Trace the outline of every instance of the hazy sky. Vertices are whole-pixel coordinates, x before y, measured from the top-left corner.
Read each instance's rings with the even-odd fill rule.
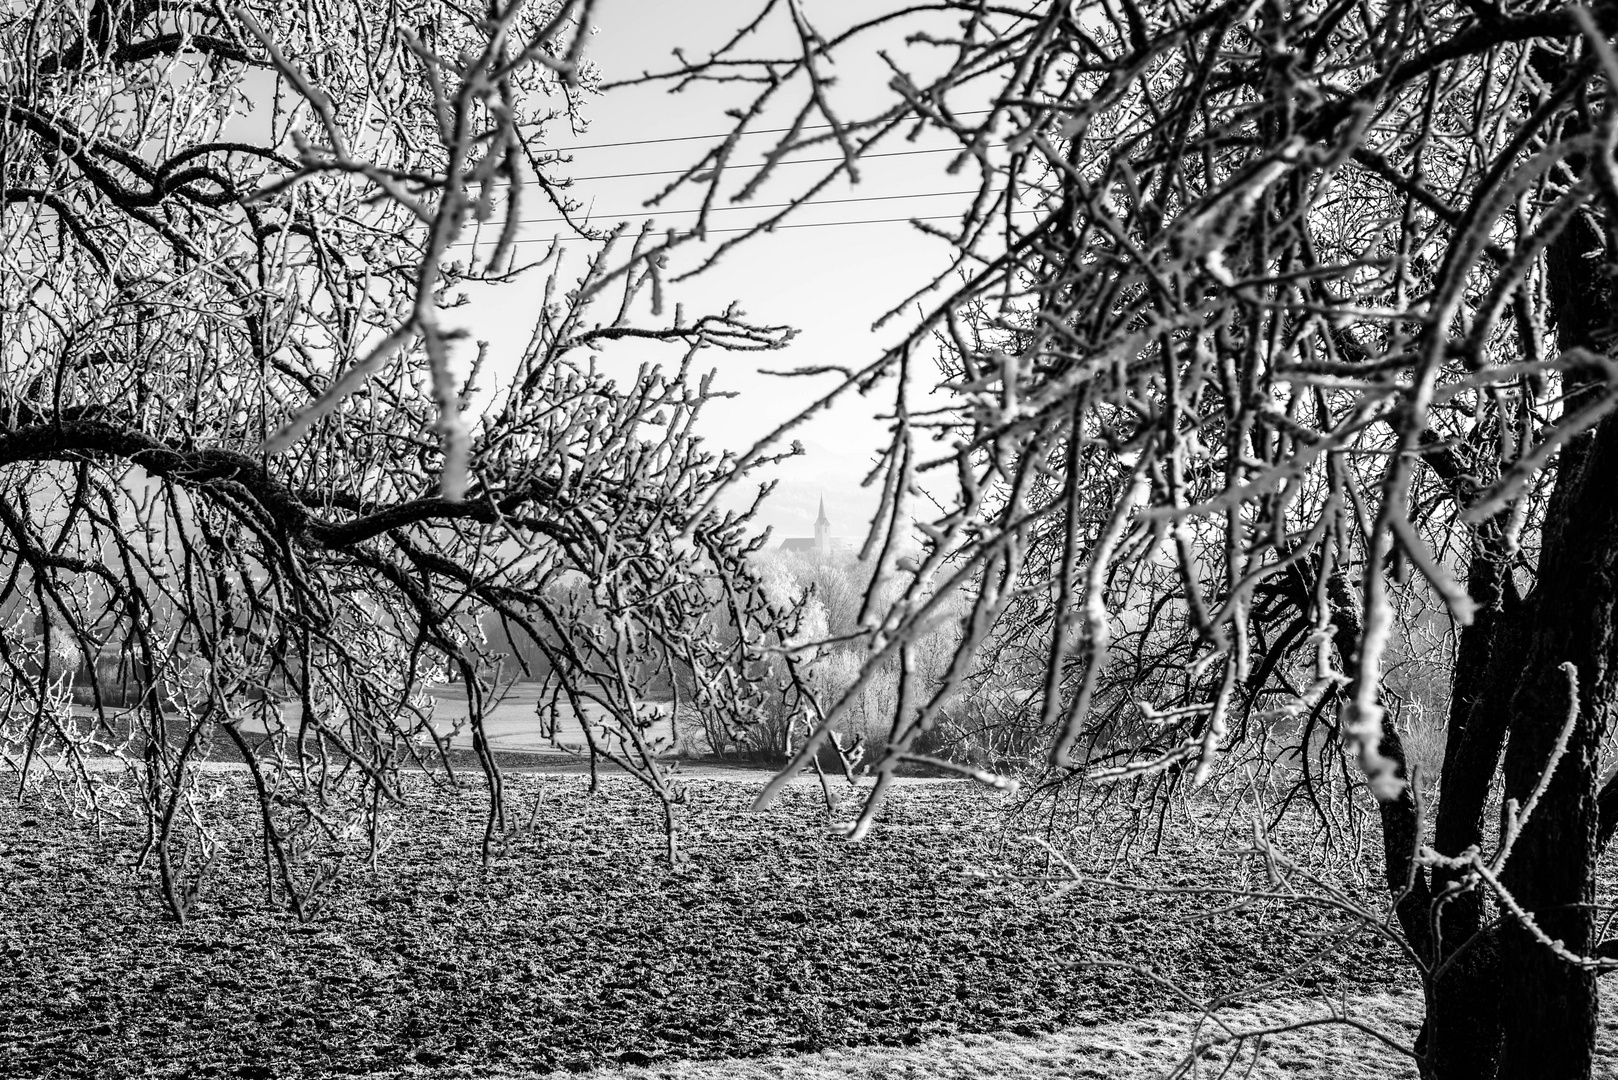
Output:
[[[816,364],[864,365],[903,333],[902,320],[873,333],[871,323],[948,264],[948,247],[903,222],[907,217],[959,214],[976,174],[946,175],[950,152],[874,158],[862,165],[860,185],[834,184],[791,221],[800,224],[899,218],[900,222],[786,229],[749,242],[704,275],[671,293],[692,317],[738,299],[753,321],[796,326],[801,334],[787,351],[752,355],[709,352],[702,366],[719,368],[718,387],[739,392],[739,398],[715,404],[702,427],[710,439],[727,448],[744,449],[832,385],[833,376],[788,379],[761,374],[759,368],[783,369]],[[581,179],[682,169],[712,144],[699,139],[601,148],[593,144],[675,139],[723,133],[730,124],[722,111],[747,102],[746,89],[700,89],[674,94],[655,86],[619,89],[586,103],[591,129],[577,140],[558,130],[557,147],[580,146],[574,153],[575,194],[605,222],[645,218],[644,202],[673,178],[668,175]],[[872,416],[892,409],[891,393],[867,399],[852,399],[797,433],[808,454],[778,470],[782,484],[761,515],[761,524],[774,526],[774,538],[812,535],[817,500],[824,493],[835,535],[860,536],[877,502],[877,489],[859,487],[885,431]],[[607,82],[670,68],[676,45],[693,55],[726,37],[758,10],[753,3],[672,4],[662,0],[602,0],[588,51]],[[491,290],[466,311],[477,335],[511,350],[519,349],[529,327],[523,297],[537,297],[541,279]],[[893,94],[884,86],[890,76],[868,47],[838,70],[839,111],[851,115],[885,106]],[[883,5],[842,0],[805,0],[804,10],[825,35],[869,16]],[[789,165],[752,202],[778,204],[828,165]],[[901,35],[888,34],[882,42],[899,60],[925,64],[929,50],[905,47]],[[716,226],[744,225],[769,213],[749,206],[717,215]],[[646,353],[622,349],[603,358],[631,375]],[[769,145],[769,135],[744,141],[739,161],[756,160]],[[936,139],[908,144],[896,136],[884,149],[897,151],[946,147]],[[537,240],[554,235],[556,223],[537,222],[523,233]],[[670,198],[670,209],[692,207],[701,197],[693,190]],[[525,216],[554,216],[531,200]],[[754,126],[782,127],[790,117],[778,116]],[[831,149],[822,146],[800,157],[827,157]],[[680,354],[672,347],[659,355],[672,364]],[[690,215],[674,215],[661,221],[690,222]]]

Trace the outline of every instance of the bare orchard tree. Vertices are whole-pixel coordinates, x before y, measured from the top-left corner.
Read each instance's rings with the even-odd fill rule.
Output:
[[[170,908],[184,919],[215,848],[195,785],[199,764],[221,750],[246,760],[259,796],[270,885],[306,916],[322,878],[297,857],[323,838],[376,837],[378,815],[398,797],[401,766],[436,759],[449,734],[432,723],[428,684],[452,679],[466,692],[473,745],[490,793],[485,845],[505,822],[499,774],[481,729],[492,669],[479,622],[490,618],[546,656],[546,709],[601,716],[587,750],[636,774],[673,814],[679,795],[656,764],[643,683],[675,669],[702,692],[693,706],[745,725],[765,693],[754,674],[773,615],[745,566],[744,517],[699,510],[736,463],[700,449],[691,425],[711,391],[691,370],[703,349],[773,350],[789,332],[747,323],[737,310],[693,320],[664,314],[658,263],[637,257],[645,238],[571,230],[591,254],[564,265],[560,242],[539,256],[520,299],[534,313],[531,337],[519,356],[477,355],[457,369],[448,307],[472,284],[514,289],[516,219],[526,197],[571,216],[561,163],[544,142],[548,126],[573,124],[593,77],[582,58],[590,3],[210,4],[157,0],[73,0],[8,7],[0,25],[0,548],[0,754],[27,782],[47,778],[86,812],[112,809],[133,790]],[[614,379],[596,356],[622,338],[673,347],[670,366]],[[139,779],[132,788],[97,766],[122,757]],[[497,201],[508,225],[485,229]]]
[[[1618,784],[1597,774],[1618,672],[1618,358],[1613,357],[1618,121],[1618,5],[1235,0],[1210,6],[1165,0],[916,3],[841,29],[813,25],[795,0],[772,0],[731,42],[665,77],[756,86],[736,133],[792,120],[765,159],[832,149],[837,163],[796,189],[770,168],[731,179],[736,138],[719,144],[677,181],[713,206],[766,193],[772,204],[806,202],[905,134],[944,142],[978,192],[953,229],[917,223],[956,247],[956,264],[915,297],[931,305],[901,344],[849,374],[839,393],[898,386],[872,550],[892,550],[919,528],[929,543],[896,606],[866,605],[866,681],[895,658],[912,674],[911,647],[955,591],[973,599],[951,667],[937,685],[910,679],[874,764],[881,779],[853,834],[868,828],[886,782],[988,655],[1014,656],[1027,681],[1018,721],[1039,729],[1052,769],[1094,782],[1135,783],[1145,802],[1273,758],[1277,738],[1346,753],[1351,768],[1295,774],[1280,798],[1374,796],[1395,920],[1425,987],[1427,1012],[1418,1052],[1425,1077],[1589,1077],[1600,974],[1618,964],[1600,935],[1594,866],[1618,822]],[[1389,667],[1437,617],[1454,626],[1444,772],[1423,814],[1390,713]],[[799,751],[796,767],[839,729],[865,683],[855,679]],[[890,100],[844,97],[832,71],[861,72],[880,64]],[[935,387],[927,354],[941,341],[945,374]]]

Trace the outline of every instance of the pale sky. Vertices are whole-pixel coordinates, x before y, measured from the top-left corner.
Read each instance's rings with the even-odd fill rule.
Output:
[[[703,276],[670,292],[692,318],[737,299],[754,322],[795,325],[801,334],[786,352],[733,355],[710,350],[701,368],[718,367],[717,385],[741,396],[712,406],[701,429],[718,445],[741,451],[832,385],[833,376],[789,379],[762,375],[758,369],[823,364],[861,367],[904,333],[898,320],[873,334],[872,323],[948,264],[949,247],[904,223],[907,217],[959,214],[976,173],[945,174],[952,153],[927,153],[869,160],[856,187],[840,181],[818,200],[884,198],[804,207],[792,224],[898,218],[901,222],[788,229],[750,241]],[[773,526],[772,546],[787,536],[810,536],[818,500],[823,493],[836,536],[860,537],[877,503],[877,488],[859,486],[885,433],[873,415],[891,409],[891,393],[868,399],[852,399],[796,433],[808,453],[777,471],[782,483],[761,514],[759,524]],[[602,0],[588,51],[607,81],[670,68],[676,45],[695,56],[751,17],[757,7],[750,3],[673,4],[662,0]],[[730,124],[722,111],[747,102],[746,89],[671,94],[661,87],[632,87],[590,99],[585,107],[591,130],[576,140],[557,129],[556,147],[722,134]],[[685,168],[711,143],[699,140],[576,150],[571,173],[580,178]],[[532,285],[506,285],[474,297],[464,316],[498,351],[519,349],[528,328],[521,297],[538,295],[538,275]],[[668,175],[578,181],[575,192],[605,222],[644,218],[643,202],[671,179]],[[884,85],[890,76],[868,48],[857,54],[871,61],[838,69],[841,113],[854,116],[886,105],[893,95]],[[851,0],[805,0],[803,8],[825,35],[881,8]],[[753,202],[778,204],[828,165],[788,166]],[[883,43],[902,64],[908,55],[922,66],[929,52],[890,34]],[[747,224],[769,213],[749,207],[716,215],[716,227]],[[630,375],[647,353],[624,347],[603,356]],[[756,160],[770,144],[768,135],[746,139],[737,161]],[[909,145],[896,136],[884,149],[896,151],[945,147],[936,137]],[[557,225],[536,222],[522,234],[539,239],[551,236]],[[695,191],[672,197],[670,208],[691,207],[701,200]],[[554,216],[531,200],[524,216]],[[673,346],[657,355],[672,365],[680,356]],[[783,127],[788,117],[776,117],[754,126]],[[832,149],[820,146],[802,157],[828,157]],[[661,219],[688,223],[690,215]]]

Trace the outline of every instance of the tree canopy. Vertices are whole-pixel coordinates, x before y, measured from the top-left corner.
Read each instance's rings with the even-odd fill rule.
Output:
[[[575,214],[545,141],[550,128],[571,125],[593,77],[582,59],[589,4],[497,5],[482,13],[449,3],[204,5],[166,0],[81,0],[3,16],[0,51],[8,60],[0,108],[0,645],[0,747],[19,772],[54,775],[87,810],[128,794],[88,762],[117,753],[134,765],[169,903],[183,916],[189,884],[213,853],[192,779],[216,742],[248,761],[261,796],[267,847],[299,912],[314,882],[297,869],[298,837],[362,831],[394,796],[398,768],[444,750],[447,733],[432,725],[425,685],[453,678],[468,694],[473,743],[492,795],[487,837],[503,825],[499,778],[481,729],[494,669],[480,629],[492,618],[546,656],[546,707],[607,717],[588,750],[628,767],[669,804],[677,799],[645,737],[644,683],[665,668],[695,673],[696,707],[740,725],[765,696],[751,670],[777,619],[745,568],[745,515],[712,509],[715,490],[737,463],[698,445],[692,422],[712,391],[697,366],[705,349],[775,350],[791,331],[749,323],[734,309],[694,318],[664,312],[658,262],[635,257],[645,238],[576,229],[595,249],[577,281],[560,278],[556,246],[525,265],[512,244],[524,198]],[[497,359],[456,340],[451,309],[467,286],[508,282],[537,263],[544,291],[524,290],[533,330],[521,355]],[[601,355],[626,338],[668,347],[669,363],[616,377]]]

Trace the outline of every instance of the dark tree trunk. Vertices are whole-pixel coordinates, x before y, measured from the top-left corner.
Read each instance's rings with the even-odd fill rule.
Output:
[[[1426,1080],[1486,1080],[1497,1075],[1502,1046],[1502,993],[1500,979],[1500,937],[1498,928],[1490,926],[1451,951],[1453,958],[1439,979],[1430,982],[1426,992],[1426,1014],[1416,1048],[1421,1057],[1421,1076]]]
[[[1462,634],[1457,660],[1443,790],[1434,830],[1434,848],[1450,856],[1476,844],[1491,852],[1499,837],[1484,835],[1484,806],[1507,733],[1505,796],[1525,805],[1541,780],[1573,703],[1564,662],[1577,669],[1579,714],[1566,751],[1513,849],[1503,873],[1504,884],[1547,937],[1579,955],[1594,955],[1593,872],[1597,852],[1596,751],[1612,695],[1613,663],[1618,651],[1618,491],[1618,425],[1609,423],[1564,458],[1546,527],[1537,584],[1531,602],[1518,605],[1506,593],[1492,610],[1476,585],[1492,578],[1476,558],[1471,569],[1481,617]],[[1595,974],[1559,957],[1529,929],[1509,916],[1498,926],[1485,926],[1481,893],[1474,890],[1451,898],[1440,909],[1437,934],[1402,917],[1408,936],[1438,974],[1427,987],[1427,1014],[1418,1046],[1427,1080],[1582,1080],[1591,1074],[1598,1001]],[[1421,897],[1424,904],[1441,896],[1457,875],[1439,871]],[[1384,809],[1386,842],[1404,844],[1410,831],[1385,820],[1398,809],[1393,803]]]
[[[1611,417],[1594,432],[1571,442],[1558,457],[1556,487],[1547,509],[1534,590],[1527,600],[1517,597],[1505,548],[1504,516],[1482,524],[1476,535],[1467,582],[1479,615],[1459,636],[1441,794],[1432,846],[1453,857],[1476,845],[1489,854],[1501,838],[1485,834],[1485,805],[1504,749],[1505,796],[1524,804],[1541,781],[1573,701],[1564,663],[1576,666],[1579,715],[1567,749],[1504,867],[1503,883],[1548,938],[1581,955],[1593,955],[1593,869],[1599,850],[1595,758],[1612,693],[1611,670],[1618,653],[1618,484],[1618,425]],[[1430,943],[1427,1013],[1419,1044],[1427,1080],[1581,1080],[1590,1076],[1598,1002],[1595,974],[1561,958],[1524,924],[1508,915],[1497,925],[1486,925],[1482,891],[1476,887],[1442,902]],[[1547,249],[1546,286],[1558,348],[1606,351],[1611,329],[1610,245],[1588,218],[1578,218]],[[1580,406],[1586,394],[1606,391],[1604,373],[1569,371],[1563,383],[1568,412]],[[1457,873],[1437,871],[1431,877],[1430,894],[1435,900],[1457,884]],[[1535,56],[1545,78],[1556,78],[1553,57]]]
[[[1593,873],[1596,854],[1596,754],[1610,689],[1613,654],[1618,641],[1613,622],[1618,580],[1618,492],[1611,479],[1618,471],[1618,426],[1607,424],[1598,433],[1587,458],[1559,480],[1571,490],[1546,534],[1535,601],[1535,623],[1513,707],[1505,771],[1506,796],[1526,804],[1552,759],[1556,742],[1572,708],[1578,711],[1570,742],[1513,850],[1502,877],[1507,888],[1548,938],[1583,956],[1594,953]],[[1502,963],[1515,993],[1504,1021],[1503,1080],[1589,1077],[1598,1005],[1594,973],[1560,958],[1517,919],[1507,918],[1502,929]],[[1578,677],[1577,696],[1560,664],[1573,663]]]
[[[1478,528],[1468,574],[1469,590],[1478,607],[1473,623],[1460,629],[1452,687],[1441,795],[1434,824],[1433,847],[1452,857],[1483,841],[1485,807],[1504,744],[1515,677],[1516,634],[1523,614],[1521,600],[1511,582],[1503,541],[1506,516],[1501,515]],[[1426,1015],[1418,1043],[1426,1080],[1495,1076],[1502,1043],[1499,929],[1484,927],[1483,894],[1474,888],[1449,898],[1438,911],[1436,940],[1428,931],[1429,950],[1424,957],[1435,975],[1426,988]],[[1454,886],[1459,874],[1439,870],[1432,875],[1430,894],[1436,896]]]
[[[1556,488],[1548,505],[1535,584],[1520,652],[1519,687],[1511,703],[1504,775],[1506,797],[1524,805],[1544,776],[1571,709],[1578,711],[1567,749],[1512,851],[1501,880],[1545,937],[1584,957],[1594,954],[1594,867],[1597,851],[1596,755],[1613,693],[1613,669],[1618,647],[1618,425],[1610,417],[1593,432],[1570,443],[1560,454]],[[1560,957],[1522,922],[1507,915],[1500,930],[1502,977],[1511,988],[1510,1008],[1503,1010],[1500,1080],[1583,1080],[1591,1075],[1598,1000],[1595,973]],[[1609,245],[1585,218],[1572,223],[1548,248],[1546,281],[1560,348],[1602,349],[1610,330]],[[1586,394],[1606,391],[1604,373],[1573,370],[1565,374],[1563,387],[1570,409],[1581,405]],[[1571,663],[1577,675],[1575,688],[1561,665]]]
[[[1482,926],[1480,897],[1468,893],[1444,905],[1440,941],[1433,936],[1433,897],[1449,878],[1430,878],[1413,863],[1422,825],[1409,787],[1381,807],[1385,881],[1398,900],[1395,913],[1410,945],[1432,970],[1441,958],[1460,952],[1438,980],[1427,985],[1425,1022],[1417,1043],[1423,1080],[1487,1080],[1495,1076],[1501,1045],[1498,932],[1476,933]],[[1445,768],[1443,805],[1459,807],[1467,798],[1475,801],[1470,843],[1481,833],[1483,805],[1498,762],[1507,711],[1497,703],[1509,697],[1509,684],[1491,686],[1486,675],[1504,668],[1489,661],[1510,622],[1499,609],[1516,598],[1499,565],[1498,545],[1478,543],[1472,571],[1473,593],[1485,613],[1464,631],[1454,681],[1447,762],[1479,761],[1479,770]],[[1353,592],[1344,578],[1328,582],[1335,649],[1346,664],[1357,654],[1362,627]],[[1406,780],[1406,754],[1398,735],[1385,718],[1380,753],[1396,764],[1396,775]],[[1480,533],[1498,538],[1503,521],[1490,522]],[[1457,726],[1467,730],[1466,748],[1457,747]]]

